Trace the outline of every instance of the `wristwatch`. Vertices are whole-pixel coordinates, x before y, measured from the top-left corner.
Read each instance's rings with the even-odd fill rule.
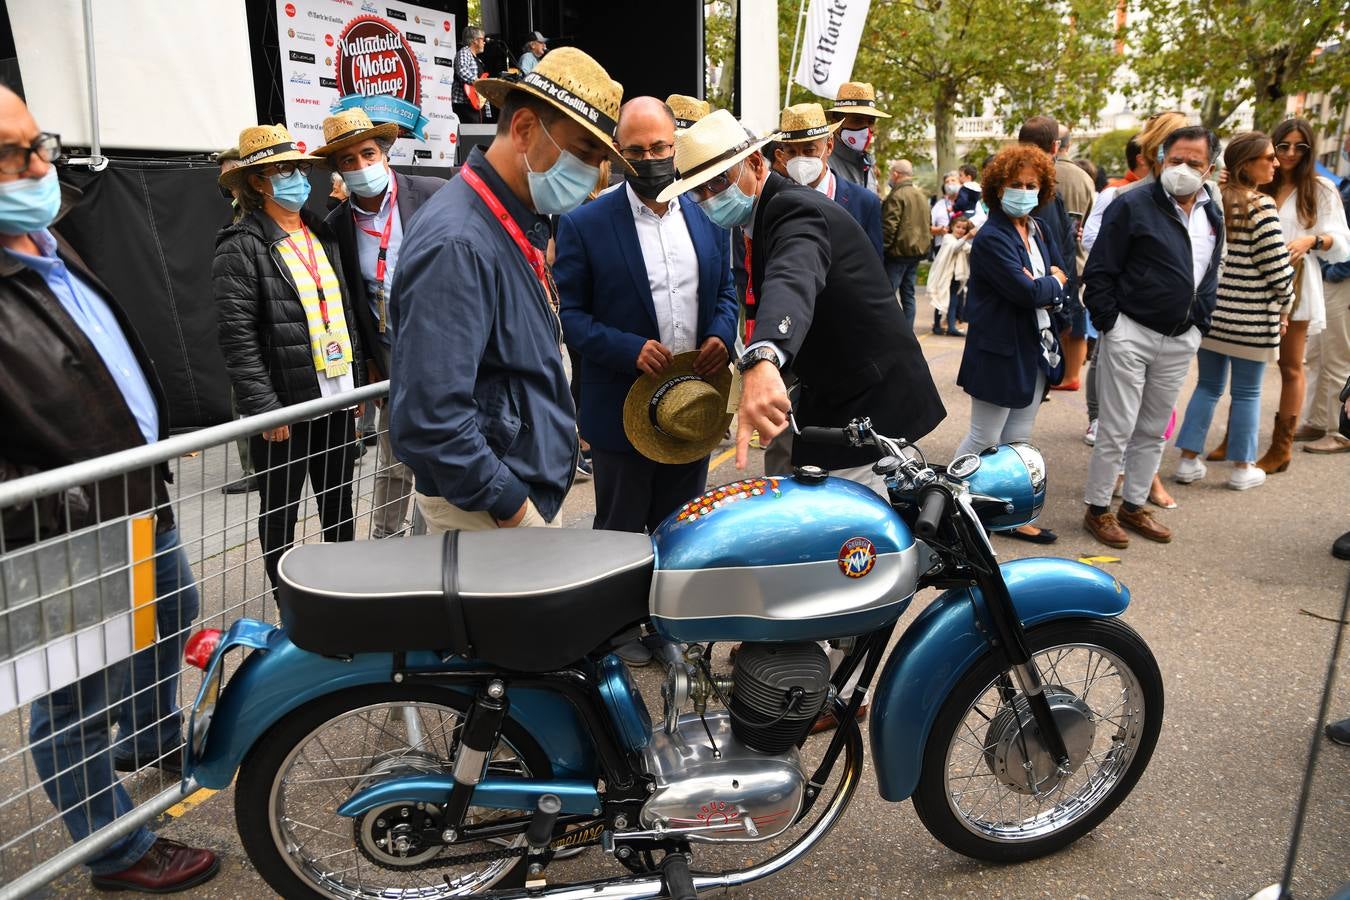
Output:
[[[750,350],[737,359],[736,364],[738,371],[743,373],[761,361],[768,361],[778,368],[779,358],[774,349],[767,346],[760,346]]]
[[[1319,234],[1314,236],[1314,243],[1312,249],[1315,251],[1320,251],[1322,248],[1322,236]]]

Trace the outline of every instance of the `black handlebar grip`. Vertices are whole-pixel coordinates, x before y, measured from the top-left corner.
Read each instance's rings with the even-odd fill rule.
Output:
[[[851,446],[851,442],[847,433],[844,429],[813,426],[805,426],[800,429],[800,440],[811,443],[832,445]]]
[[[920,511],[915,524],[915,534],[923,540],[930,540],[936,535],[938,527],[947,510],[948,495],[943,489],[936,487],[930,487],[923,493],[921,502]]]
[[[526,835],[527,845],[536,850],[541,850],[551,842],[553,833],[562,805],[560,798],[556,794],[546,793],[538,798],[536,810],[527,829]]]

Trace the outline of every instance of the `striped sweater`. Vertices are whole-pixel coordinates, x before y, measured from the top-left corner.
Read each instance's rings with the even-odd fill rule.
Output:
[[[1273,200],[1263,195],[1256,195],[1254,205],[1245,221],[1230,221],[1226,255],[1217,285],[1217,302],[1210,329],[1200,346],[1212,351],[1254,361],[1275,361],[1280,343],[1280,317],[1289,313],[1293,300],[1293,273],[1278,213]]]

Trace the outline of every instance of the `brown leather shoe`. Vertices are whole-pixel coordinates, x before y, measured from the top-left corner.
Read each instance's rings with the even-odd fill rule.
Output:
[[[92,876],[92,885],[99,890],[125,890],[149,893],[174,893],[202,884],[216,875],[219,869],[219,861],[211,851],[191,847],[162,837],[157,839],[146,854],[131,867],[116,873]]]
[[[1129,543],[1129,537],[1120,526],[1114,514],[1108,511],[1100,515],[1094,515],[1090,508],[1085,514],[1084,527],[1094,538],[1110,547],[1121,549],[1128,547]]]
[[[1150,540],[1161,543],[1169,543],[1172,539],[1172,531],[1157,521],[1147,509],[1142,508],[1135,512],[1131,512],[1122,506],[1117,515],[1120,525],[1129,529]]]
[[[813,735],[836,728],[838,724],[838,722],[832,710],[827,710],[822,712],[812,727],[809,733]],[[859,708],[855,717],[860,721],[866,718],[869,704],[864,702]]]
[[[1297,428],[1293,435],[1293,441],[1297,442],[1314,441],[1319,439],[1327,433],[1325,429],[1316,428],[1305,423]]]

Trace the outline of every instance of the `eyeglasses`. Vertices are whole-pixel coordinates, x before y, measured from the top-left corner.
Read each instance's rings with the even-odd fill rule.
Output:
[[[61,145],[59,135],[44,132],[38,134],[33,143],[27,147],[13,144],[0,146],[0,173],[7,175],[20,175],[29,168],[31,156],[35,154],[46,163],[52,163],[61,157]]]
[[[732,175],[730,171],[719,174],[703,184],[692,189],[693,193],[700,199],[706,199],[720,193],[728,188],[740,175],[739,164],[736,168],[736,175]]]
[[[1303,142],[1296,143],[1284,142],[1280,142],[1274,145],[1277,152],[1281,154],[1285,154],[1296,153],[1301,155],[1307,153],[1311,148],[1310,144]]]
[[[275,174],[278,174],[284,177],[288,177],[298,170],[302,176],[308,177],[311,172],[314,164],[310,162],[280,162],[271,165],[263,169],[264,174],[269,174],[269,170],[275,170]]]
[[[647,147],[629,146],[620,148],[620,153],[626,160],[637,161],[649,158],[654,159],[663,159],[670,155],[674,147],[673,143],[665,142],[658,142]]]

